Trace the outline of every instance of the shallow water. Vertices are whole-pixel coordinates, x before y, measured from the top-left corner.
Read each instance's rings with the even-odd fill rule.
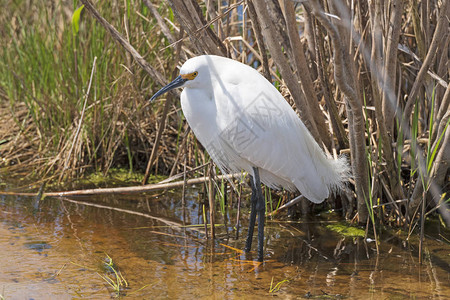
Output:
[[[108,277],[116,282],[119,272],[124,280],[119,293],[125,299],[259,299],[270,296],[282,299],[314,298],[327,299],[450,299],[450,246],[439,239],[439,233],[449,239],[448,232],[442,232],[438,224],[426,227],[431,229],[425,243],[426,258],[421,266],[418,261],[416,245],[403,242],[405,238],[385,233],[381,234],[380,255],[376,255],[374,242],[364,242],[363,238],[343,237],[325,227],[337,221],[321,218],[300,222],[267,221],[266,233],[266,260],[262,266],[254,262],[255,254],[244,255],[238,251],[243,248],[246,229],[239,229],[239,239],[234,238],[235,212],[228,213],[228,226],[217,226],[217,239],[213,244],[205,238],[204,227],[187,227],[183,224],[202,224],[202,210],[196,189],[191,189],[183,210],[179,193],[171,192],[142,196],[83,197],[56,199],[48,198],[39,202],[30,197],[0,196],[0,295],[7,299],[106,299],[117,296],[112,284],[107,283]],[[279,290],[270,293],[270,288],[281,282]],[[217,212],[216,223],[224,223],[223,217]],[[110,257],[114,261],[112,267],[106,265]]]

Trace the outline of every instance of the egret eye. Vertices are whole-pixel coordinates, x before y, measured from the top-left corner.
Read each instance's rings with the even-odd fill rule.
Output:
[[[198,74],[198,73],[199,72],[195,71],[193,72],[189,74],[188,73],[188,78],[189,80],[193,80]]]
[[[199,72],[195,71],[187,74],[181,74],[180,76],[184,79],[191,80],[195,79],[195,77],[199,74],[197,73]]]

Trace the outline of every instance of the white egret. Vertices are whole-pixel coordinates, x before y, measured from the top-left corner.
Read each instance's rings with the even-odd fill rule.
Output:
[[[224,173],[246,171],[251,177],[251,186],[252,192],[250,221],[245,251],[250,251],[256,218],[258,212],[258,260],[263,261],[263,252],[265,205],[261,189],[261,182],[273,189],[299,190],[304,197],[315,203],[320,203],[343,185],[349,172],[346,158],[333,159],[324,153],[291,107],[273,85],[253,68],[228,58],[210,55],[203,55],[187,60],[182,66],[178,77],[154,95],[150,101],[172,89],[179,87],[184,87],[181,97],[181,106],[186,119],[197,138],[209,153],[213,160]]]

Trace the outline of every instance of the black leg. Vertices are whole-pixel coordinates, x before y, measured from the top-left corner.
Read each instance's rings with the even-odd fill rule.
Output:
[[[256,194],[257,196],[256,189],[254,179],[251,175],[250,178],[251,178],[250,182],[252,191],[251,198],[251,211],[249,224],[247,237],[246,244],[244,250],[246,252],[250,252],[252,243],[252,240],[254,229],[256,218],[256,209],[257,199]]]
[[[255,181],[256,194],[257,202],[256,206],[256,210],[258,214],[258,261],[262,262],[263,261],[264,253],[264,235],[265,213],[265,202],[262,194],[261,185],[258,168],[254,168],[255,178],[254,183]]]
[[[253,168],[254,172],[254,177],[251,177],[251,187],[252,191],[251,200],[251,210],[250,219],[246,244],[244,251],[247,252],[251,251],[252,240],[256,218],[257,213],[258,215],[258,261],[263,261],[264,254],[263,250],[264,246],[264,233],[265,211],[265,206],[264,199],[262,195],[261,185],[258,168]]]

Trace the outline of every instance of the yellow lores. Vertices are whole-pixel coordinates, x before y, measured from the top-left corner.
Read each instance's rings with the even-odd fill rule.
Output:
[[[181,78],[189,80],[193,80],[198,74],[198,72],[196,71],[194,72],[192,72],[187,74],[183,74],[179,75],[181,76]]]

